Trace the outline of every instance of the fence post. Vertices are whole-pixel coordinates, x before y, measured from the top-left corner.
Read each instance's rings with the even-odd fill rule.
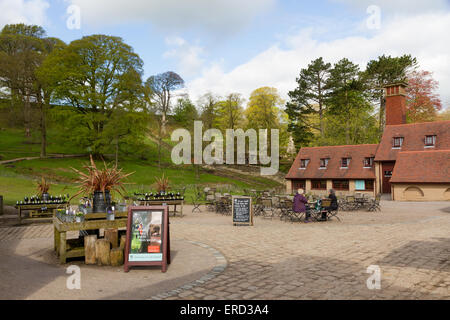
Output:
[[[3,215],[3,196],[0,195],[0,215]]]

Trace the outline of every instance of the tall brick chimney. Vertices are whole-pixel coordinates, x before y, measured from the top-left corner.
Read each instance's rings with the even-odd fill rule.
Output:
[[[406,124],[406,90],[407,83],[398,83],[385,86],[386,100],[386,125],[395,125]]]

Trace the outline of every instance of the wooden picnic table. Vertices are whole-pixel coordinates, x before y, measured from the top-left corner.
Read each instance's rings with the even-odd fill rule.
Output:
[[[183,217],[183,212],[184,200],[139,200],[140,206],[157,206],[166,205],[170,207],[170,206],[174,206],[173,216],[176,216],[177,212],[177,205],[181,206],[180,215],[180,217]],[[169,209],[169,213],[170,215],[170,211]]]
[[[19,217],[19,224],[21,224],[22,220],[33,221],[41,220],[45,218],[49,219],[55,216],[54,212],[58,209],[66,208],[67,202],[52,204],[21,204],[14,206],[19,212],[18,219]],[[44,213],[30,213],[30,218],[22,219],[22,211],[38,211],[48,211]]]
[[[115,220],[106,220],[106,213],[101,213],[87,214],[85,218],[87,220],[81,223],[73,222],[62,222],[59,218],[55,217],[53,218],[54,232],[54,249],[59,256],[59,260],[61,264],[65,264],[67,258],[82,257],[85,255],[84,246],[84,239],[67,239],[67,232],[72,231],[90,230],[109,229],[118,229],[127,227],[127,220],[128,212],[115,212]]]

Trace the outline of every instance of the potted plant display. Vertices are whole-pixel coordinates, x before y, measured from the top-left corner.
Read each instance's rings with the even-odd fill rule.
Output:
[[[170,188],[169,179],[163,174],[161,178],[156,178],[156,188],[158,193],[162,195],[165,195],[166,193]]]
[[[80,194],[93,195],[93,199],[92,212],[97,213],[105,213],[107,208],[111,205],[111,193],[116,192],[123,196],[122,192],[126,193],[123,180],[135,172],[126,174],[122,172],[122,169],[118,169],[116,166],[110,167],[104,161],[104,168],[98,169],[91,154],[90,159],[90,164],[86,165],[83,167],[88,172],[82,172],[74,168],[71,169],[80,175],[77,182],[79,186],[79,190],[72,198],[76,197]]]
[[[83,212],[78,212],[77,214],[76,212],[75,219],[77,223],[80,223],[85,221],[85,216]]]
[[[49,193],[48,193],[50,186],[47,182],[43,176],[40,182],[38,182],[37,187],[38,194],[42,201],[49,201],[50,197]]]

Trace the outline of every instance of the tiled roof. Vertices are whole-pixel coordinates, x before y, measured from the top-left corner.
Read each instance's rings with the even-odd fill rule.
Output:
[[[302,148],[298,154],[289,172],[285,179],[375,179],[375,168],[364,168],[364,159],[367,157],[375,157],[376,152],[378,145],[373,144],[371,145],[358,145],[336,146]],[[351,158],[348,169],[341,169],[341,158]],[[319,169],[320,165],[320,159],[328,158],[330,159],[326,169]],[[309,163],[306,169],[300,169],[301,159],[310,159]]]
[[[386,126],[380,145],[376,154],[375,161],[395,161],[399,152],[408,151],[425,151],[429,149],[423,147],[425,146],[424,141],[426,135],[436,135],[436,146],[432,150],[443,150],[450,149],[450,121],[441,121],[437,122],[431,122],[411,124],[401,125],[394,125]],[[394,137],[403,137],[404,139],[403,144],[401,149],[392,149],[392,142]]]
[[[392,183],[450,183],[450,147],[449,150],[442,150],[411,152],[399,152],[396,163],[391,180]]]

